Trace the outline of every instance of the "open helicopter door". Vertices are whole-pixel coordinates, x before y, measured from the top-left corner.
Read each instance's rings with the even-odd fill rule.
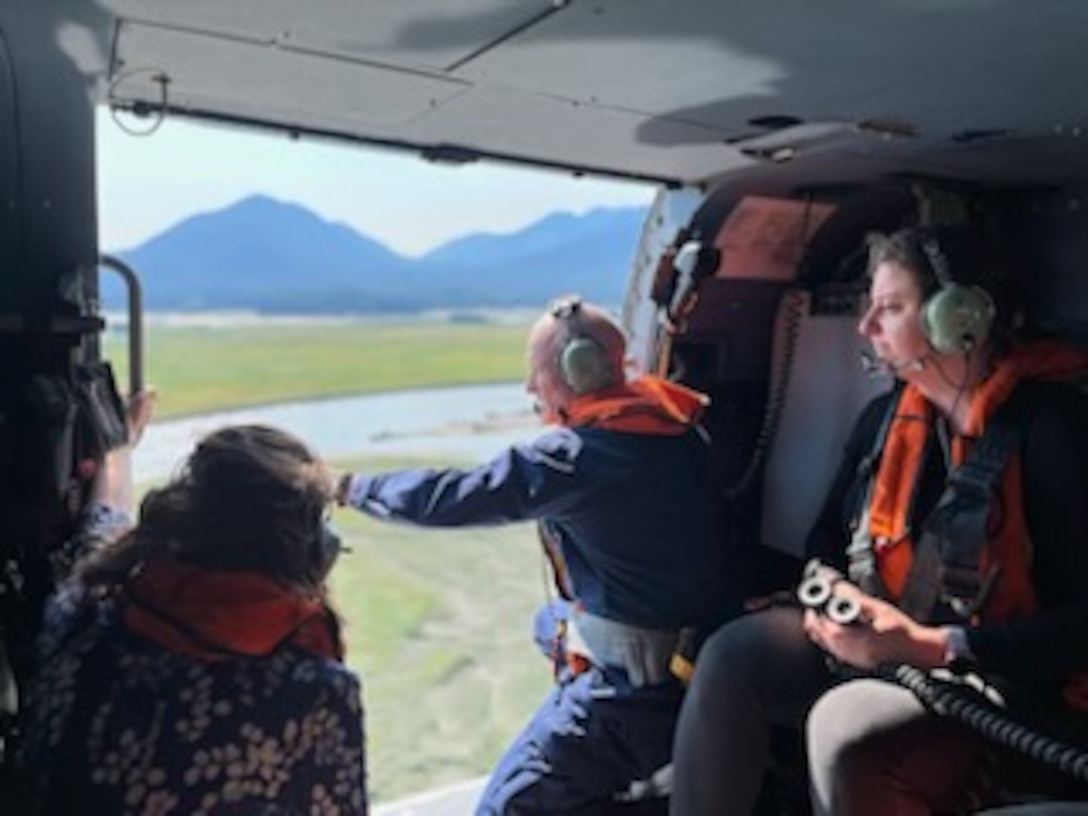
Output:
[[[98,265],[92,89],[56,29],[47,3],[4,3],[0,5],[0,202],[0,354],[0,513],[4,526],[0,541],[0,710],[10,716],[0,716],[0,801],[8,801],[3,789],[17,737],[15,718],[10,715],[32,675],[37,637],[45,600],[65,570],[63,545],[77,527],[92,478],[106,450],[124,436],[124,419],[108,367],[99,362],[98,336],[104,324],[98,314],[96,269]]]

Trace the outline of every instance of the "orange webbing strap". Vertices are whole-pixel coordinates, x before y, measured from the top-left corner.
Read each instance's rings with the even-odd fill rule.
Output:
[[[543,522],[538,522],[536,526],[538,536],[543,552],[552,571],[552,577],[555,588],[560,598],[567,601],[574,601],[567,567],[558,543],[551,534]]]
[[[689,684],[694,671],[697,655],[701,644],[698,632],[694,627],[681,628],[676,648],[671,657],[669,665],[670,672],[685,686]]]
[[[556,632],[554,640],[551,644],[551,658],[553,665],[553,677],[558,684],[571,680],[588,671],[593,666],[588,657],[569,649],[569,621],[560,619],[556,621]]]

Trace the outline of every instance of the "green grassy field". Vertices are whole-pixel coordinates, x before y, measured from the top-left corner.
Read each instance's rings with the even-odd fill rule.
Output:
[[[350,323],[329,323],[196,327],[148,326],[145,357],[146,381],[156,386],[160,394],[157,416],[163,418],[269,403],[428,386],[518,380],[524,376],[525,326],[423,322],[394,324],[362,321]],[[121,388],[127,381],[126,339],[120,333],[107,332],[103,345],[104,356],[113,361]]]
[[[338,511],[335,522],[352,552],[343,555],[332,575],[332,596],[345,622],[349,664],[363,676],[371,797],[376,803],[487,773],[506,745],[523,726],[550,686],[550,668],[530,640],[532,616],[545,597],[542,557],[531,526],[449,531],[420,530],[374,522],[353,511]],[[268,402],[429,385],[521,379],[525,326],[422,324],[406,325],[238,326],[212,329],[151,327],[147,344],[147,380],[160,390],[158,418]],[[331,464],[370,471],[421,462],[363,459]],[[103,348],[124,381],[122,338],[111,334]]]

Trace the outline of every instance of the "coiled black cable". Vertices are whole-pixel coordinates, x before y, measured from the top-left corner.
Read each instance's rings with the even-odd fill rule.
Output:
[[[956,719],[991,740],[1040,761],[1082,781],[1088,782],[1088,753],[1012,720],[1008,715],[990,705],[984,704],[966,696],[963,690],[930,677],[926,672],[908,665],[897,665],[882,672],[882,676],[911,691],[926,707],[937,715]]]
[[[938,716],[956,719],[980,734],[1019,753],[1040,761],[1084,782],[1088,782],[1088,752],[1036,731],[1014,720],[992,703],[984,703],[968,695],[966,682],[943,681],[918,668],[903,663],[882,668],[876,675],[882,679],[895,683],[912,692],[924,706]],[[815,610],[843,625],[849,625],[859,619],[861,607],[853,600],[834,595],[835,584],[846,579],[836,570],[813,558],[805,567],[802,581],[797,590],[797,598],[802,607]],[[833,671],[840,671],[844,668],[835,661]]]
[[[879,678],[896,683],[912,692],[926,708],[939,716],[956,719],[980,734],[1023,755],[1036,759],[1084,782],[1088,782],[1088,752],[1036,731],[1014,720],[991,703],[984,703],[969,696],[965,691],[966,684],[940,680],[913,666],[899,664],[883,668],[876,673]],[[837,606],[834,585],[843,579],[841,573],[813,558],[805,567],[803,579],[797,591],[798,600],[804,608],[813,609],[847,626],[858,619],[860,608],[856,603],[842,603],[852,599],[840,598]]]
[[[762,468],[767,454],[777,434],[783,413],[800,330],[800,325],[809,302],[804,291],[799,289],[790,289],[783,293],[785,316],[781,351],[772,362],[772,374],[760,428],[745,470],[734,485],[724,490],[725,498],[730,501],[738,500],[755,482],[755,478]]]

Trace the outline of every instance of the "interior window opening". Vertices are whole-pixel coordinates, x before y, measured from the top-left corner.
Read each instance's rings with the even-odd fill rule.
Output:
[[[551,299],[576,291],[619,316],[624,281],[653,190],[636,185],[598,182],[529,170],[432,167],[416,159],[307,144],[283,144],[269,137],[169,121],[146,140],[120,133],[103,113],[99,118],[99,186],[102,248],[139,272],[143,284],[146,382],[159,389],[159,415],[135,454],[141,494],[171,478],[195,441],[221,425],[243,421],[283,426],[308,442],[338,471],[378,472],[396,468],[471,467],[544,432],[524,388],[528,329]],[[539,606],[553,597],[534,525],[435,531],[381,524],[345,510],[333,518],[345,548],[331,575],[331,598],[344,623],[348,665],[364,678],[370,797],[378,804],[448,786],[477,788],[553,682],[552,669],[528,634]],[[123,387],[131,373],[126,302],[121,282],[104,272],[101,293],[106,322],[101,349]],[[504,210],[503,201],[521,204],[535,202],[523,216]]]

